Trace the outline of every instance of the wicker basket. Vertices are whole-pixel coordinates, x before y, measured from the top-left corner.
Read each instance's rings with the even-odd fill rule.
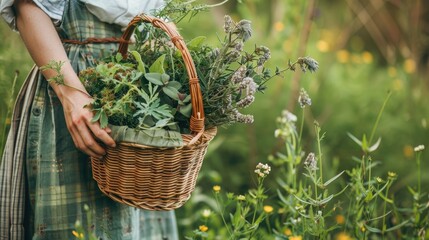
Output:
[[[172,27],[160,19],[140,14],[131,21],[122,37],[126,41],[120,42],[119,51],[126,59],[128,50],[128,41],[136,26],[142,22],[146,22],[165,31],[177,48],[181,51],[188,72],[192,107],[192,115],[190,119],[190,128],[193,134],[182,134],[184,146],[172,148],[162,148],[126,142],[118,142],[116,148],[107,148],[107,153],[103,159],[92,158],[93,177],[97,182],[101,191],[115,201],[135,207],[151,210],[171,210],[182,206],[189,198],[195,187],[196,181],[208,144],[216,134],[216,128],[204,129],[204,114],[202,96],[194,64],[185,43],[174,27]]]

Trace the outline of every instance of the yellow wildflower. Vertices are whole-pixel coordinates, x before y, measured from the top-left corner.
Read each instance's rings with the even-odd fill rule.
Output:
[[[412,158],[414,154],[414,151],[413,147],[409,145],[405,145],[403,148],[403,152],[404,156],[408,158]]]
[[[341,63],[347,63],[349,61],[350,57],[350,55],[348,51],[344,50],[341,50],[336,53],[337,60]]]
[[[289,240],[302,240],[303,239],[302,236],[291,236],[290,235]]]
[[[79,233],[73,230],[72,233],[76,238],[79,238]]]
[[[347,233],[343,232],[338,233],[335,237],[335,240],[352,240],[351,235],[350,237]]]
[[[362,57],[363,62],[367,64],[372,63],[373,59],[373,55],[369,52],[367,51],[365,51],[363,52],[361,57]]]
[[[406,73],[414,73],[416,69],[416,64],[414,60],[412,59],[406,59],[403,66]]]
[[[323,40],[319,40],[317,43],[317,47],[320,52],[328,52],[330,47],[329,46],[328,42]]]
[[[208,231],[208,227],[204,225],[200,225],[199,228],[200,231],[203,232],[207,232]]]
[[[213,190],[217,193],[219,193],[221,189],[222,188],[218,185],[214,185],[216,186],[213,186]]]
[[[292,233],[291,229],[287,228],[286,228],[283,233],[285,234],[283,235],[290,236],[292,235]]]
[[[335,216],[335,219],[336,223],[341,225],[345,223],[345,219],[343,215],[339,214]]]
[[[265,205],[263,208],[264,212],[268,213],[268,214],[272,212],[274,210],[272,206],[268,205]]]
[[[276,32],[280,32],[283,31],[284,27],[284,24],[282,22],[278,21],[274,24],[274,28]]]

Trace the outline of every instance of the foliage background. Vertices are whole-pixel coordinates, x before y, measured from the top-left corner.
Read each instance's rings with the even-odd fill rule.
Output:
[[[256,102],[248,111],[255,115],[255,123],[251,125],[237,125],[222,129],[210,147],[202,170],[195,195],[200,198],[191,201],[177,212],[182,231],[193,229],[190,209],[203,202],[212,202],[203,193],[210,193],[212,185],[221,185],[226,191],[243,192],[255,185],[254,168],[258,162],[267,162],[267,157],[282,148],[273,136],[276,118],[283,109],[297,110],[297,92],[303,86],[312,98],[313,104],[310,111],[306,112],[308,129],[312,129],[313,120],[317,120],[326,136],[323,142],[326,175],[332,177],[336,171],[346,169],[354,163],[350,156],[362,154],[347,135],[347,131],[356,136],[368,135],[388,91],[393,93],[381,120],[376,136],[382,138],[380,148],[372,157],[381,164],[374,173],[384,177],[387,171],[396,172],[399,177],[392,187],[397,201],[408,201],[401,198],[401,193],[409,186],[416,186],[416,171],[413,148],[421,144],[429,148],[429,119],[428,98],[429,85],[427,76],[429,72],[429,5],[426,1],[374,0],[319,0],[300,1],[296,0],[246,0],[241,3],[231,2],[223,6],[198,15],[190,21],[183,21],[179,25],[183,36],[188,39],[205,34],[212,43],[217,41],[216,32],[222,32],[223,14],[229,14],[236,20],[243,18],[252,20],[254,33],[251,41],[268,46],[272,52],[271,66],[287,66],[287,60],[309,55],[319,61],[320,70],[313,74],[301,74],[297,71],[285,74],[283,79],[278,78],[269,83],[267,93],[257,96]],[[13,33],[2,21],[0,27],[2,39],[0,43],[0,136],[3,141],[7,135],[3,127],[10,123],[10,101],[16,96],[18,89],[32,65],[30,58],[17,34]],[[305,131],[302,139],[306,149],[313,149],[314,131]],[[428,153],[423,153],[422,168],[423,173],[429,169]],[[423,191],[429,192],[429,175],[423,174]],[[20,72],[15,89],[12,88],[16,69]],[[0,142],[0,152],[4,143]]]

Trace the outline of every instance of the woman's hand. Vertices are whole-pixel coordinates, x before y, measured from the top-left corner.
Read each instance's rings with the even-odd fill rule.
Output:
[[[93,100],[85,94],[71,88],[67,94],[63,92],[62,103],[67,127],[77,148],[89,155],[93,157],[101,158],[106,153],[104,148],[100,145],[99,141],[111,147],[115,147],[115,143],[108,133],[110,133],[110,129],[101,129],[99,122],[92,122],[93,114],[88,107]]]
[[[54,83],[50,84],[63,105],[66,123],[75,144],[77,148],[91,156],[99,158],[106,153],[99,141],[114,148],[115,144],[112,138],[108,134],[110,129],[101,129],[98,123],[91,122],[93,114],[89,109],[84,107],[92,102],[92,99],[85,94],[85,89],[71,65],[69,61],[60,39],[50,18],[38,7],[32,1],[18,0],[14,2],[17,15],[17,26],[21,36],[29,52],[38,67],[43,66],[52,61],[64,62],[62,69],[62,73],[64,77],[65,84],[74,87],[75,89]],[[49,79],[59,74],[53,70],[48,69],[43,71],[44,78]]]

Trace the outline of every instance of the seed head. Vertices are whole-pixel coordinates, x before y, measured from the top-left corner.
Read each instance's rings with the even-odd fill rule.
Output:
[[[314,153],[310,152],[312,153],[309,153],[305,161],[304,162],[305,167],[312,171],[314,171],[318,169],[317,164],[317,160]]]
[[[301,108],[305,108],[306,105],[311,106],[312,101],[311,100],[311,99],[305,90],[305,89],[302,88],[300,91],[300,95],[299,96],[298,101],[301,107]]]

